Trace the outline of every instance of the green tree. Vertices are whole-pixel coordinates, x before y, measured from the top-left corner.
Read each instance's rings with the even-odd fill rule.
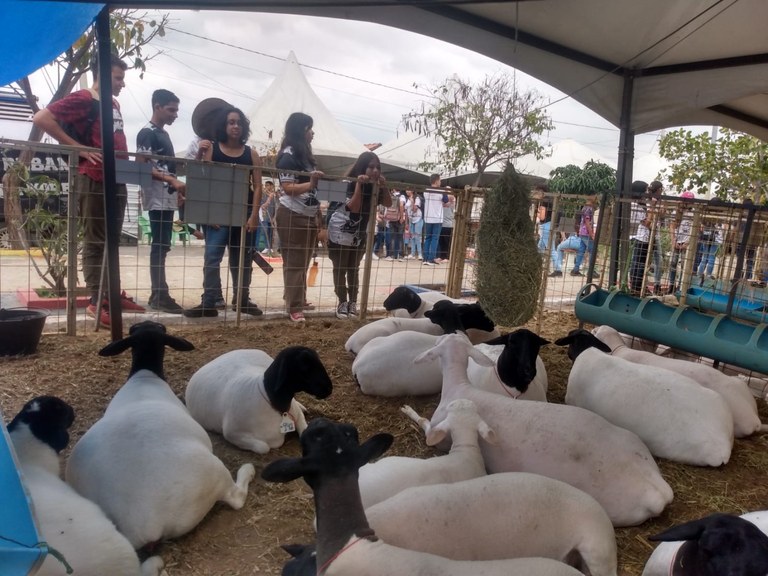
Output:
[[[154,18],[147,13],[134,10],[122,9],[113,11],[110,16],[110,33],[113,52],[129,62],[143,73],[146,69],[146,63],[160,53],[146,56],[144,48],[156,37],[165,35],[165,27],[168,21],[168,14]],[[56,77],[60,78],[49,104],[57,101],[69,94],[77,85],[81,77],[91,71],[92,56],[95,50],[95,29],[91,27],[65,52],[55,59],[51,64],[56,70]],[[3,178],[3,185],[5,200],[5,218],[12,247],[20,250],[25,244],[23,221],[19,196],[19,192],[23,185],[15,171],[8,171]],[[29,77],[25,76],[17,82],[33,112],[39,111],[38,97],[34,94]],[[33,126],[28,137],[29,142],[39,142],[44,134],[39,128]],[[19,162],[27,166],[35,153],[31,150],[21,152]]]
[[[768,198],[768,143],[742,133],[722,128],[717,139],[713,140],[709,133],[696,133],[682,128],[665,134],[659,141],[660,155],[673,164],[662,172],[678,189],[685,189],[691,186],[701,194],[709,190],[710,184],[714,185],[714,194],[723,200],[752,198],[756,203],[764,203]]]
[[[617,187],[616,170],[601,162],[589,161],[581,168],[572,164],[556,168],[552,171],[549,186],[551,191],[566,194],[572,194],[585,196],[604,193],[607,189],[612,195]],[[559,205],[559,210],[566,218],[575,218],[584,203],[575,198],[563,198]]]
[[[424,161],[420,167],[428,171],[440,167],[450,173],[455,173],[464,168],[471,167],[478,171],[476,185],[480,183],[483,174],[491,164],[501,161],[508,162],[523,155],[532,154],[537,158],[543,158],[544,147],[538,142],[538,137],[552,128],[552,121],[543,108],[543,97],[533,90],[522,92],[518,91],[514,79],[504,73],[487,77],[476,86],[455,76],[428,90],[432,98],[430,103],[424,103],[420,110],[410,112],[402,118],[406,130],[432,136],[439,140],[436,162]]]

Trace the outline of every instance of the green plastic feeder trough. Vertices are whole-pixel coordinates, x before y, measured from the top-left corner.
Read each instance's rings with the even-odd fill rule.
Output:
[[[580,290],[575,303],[575,314],[582,321],[597,325],[608,325],[621,332],[646,339],[688,352],[762,373],[768,373],[768,324],[751,325],[739,322],[723,314],[709,315],[688,306],[671,306],[653,298],[638,298],[619,291],[607,291],[589,283]]]

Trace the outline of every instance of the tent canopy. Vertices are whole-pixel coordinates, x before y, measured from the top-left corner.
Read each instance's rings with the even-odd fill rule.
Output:
[[[643,0],[531,0],[515,2],[478,2],[430,0],[408,3],[392,0],[305,0],[296,3],[270,0],[119,0],[109,5],[159,9],[190,8],[230,9],[290,13],[368,21],[397,27],[456,43],[517,68],[553,86],[577,100],[613,124],[635,134],[673,126],[695,124],[729,126],[768,141],[768,39],[764,28],[768,18],[768,3],[763,0]],[[47,43],[39,42],[41,22],[58,23],[67,21],[51,13],[51,5],[58,10],[70,9],[78,3],[12,0],[12,4],[47,5],[46,17],[19,21],[7,18],[8,10],[4,10],[2,42],[11,42],[18,61],[30,63],[29,73],[46,61],[27,56]],[[83,5],[104,3],[82,0]],[[0,84],[17,78],[0,79]]]

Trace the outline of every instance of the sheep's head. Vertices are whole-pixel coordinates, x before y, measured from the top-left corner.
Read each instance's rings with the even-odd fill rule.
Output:
[[[406,309],[409,314],[413,314],[422,304],[422,300],[420,296],[410,288],[406,286],[397,286],[383,302],[384,308],[389,312],[398,309]]]
[[[265,387],[272,401],[281,404],[290,403],[290,400],[296,392],[306,392],[320,399],[327,398],[332,392],[333,387],[331,379],[318,354],[315,350],[304,346],[291,346],[282,350],[265,372],[264,377]],[[288,409],[282,406],[281,410]]]
[[[22,424],[26,424],[37,439],[48,445],[58,453],[66,447],[69,441],[68,430],[72,424],[75,416],[73,408],[60,398],[52,396],[39,396],[27,402],[21,410],[14,418],[8,426],[9,434]]]
[[[504,345],[504,349],[497,360],[497,369],[499,377],[505,385],[516,389],[521,393],[525,393],[531,383],[537,375],[536,362],[540,348],[550,342],[527,329],[518,329],[504,336],[485,342],[486,345]]]
[[[611,353],[611,348],[604,343],[599,339],[588,331],[583,329],[576,329],[569,332],[568,336],[556,340],[555,344],[559,346],[568,346],[568,357],[573,361],[585,350],[592,347],[609,354]]]

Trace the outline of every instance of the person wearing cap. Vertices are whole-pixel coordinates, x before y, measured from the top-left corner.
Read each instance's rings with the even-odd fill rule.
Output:
[[[258,207],[261,203],[262,187],[261,169],[252,168],[249,175],[248,212],[245,230],[246,234],[245,244],[247,252],[245,256],[241,279],[239,265],[242,227],[210,224],[203,225],[205,240],[203,293],[200,305],[183,311],[185,317],[214,317],[218,315],[217,301],[222,291],[220,266],[226,248],[229,256],[229,266],[234,292],[231,308],[256,317],[264,314],[256,303],[250,301],[249,293],[251,280],[253,235],[258,227]],[[261,161],[256,151],[246,145],[250,132],[250,123],[242,111],[232,106],[226,106],[216,114],[215,138],[204,154],[203,160],[254,167],[260,165]]]
[[[694,193],[690,190],[686,190],[680,196],[682,200],[677,211],[672,224],[671,236],[672,240],[672,255],[670,261],[669,269],[667,293],[671,294],[677,290],[676,283],[678,263],[680,262],[680,257],[685,254],[690,242],[692,226],[692,213],[690,210],[692,204],[688,201],[695,197]]]

